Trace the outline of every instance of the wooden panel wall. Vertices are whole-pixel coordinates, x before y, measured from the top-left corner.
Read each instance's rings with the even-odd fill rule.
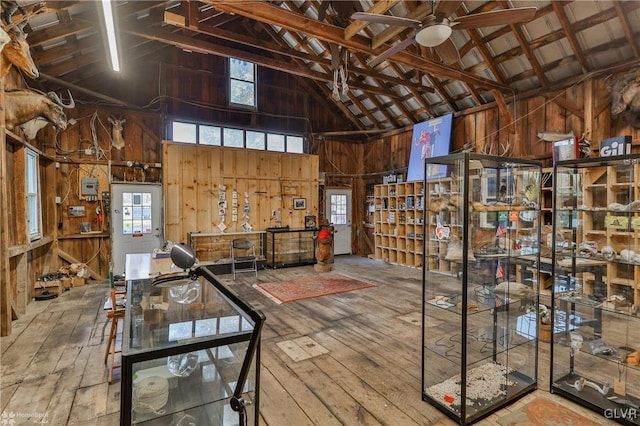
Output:
[[[258,66],[257,77],[258,86],[257,97],[257,110],[230,108],[228,84],[228,59],[213,55],[194,55],[175,50],[169,62],[180,63],[181,67],[164,65],[163,74],[164,88],[167,99],[167,113],[172,116],[205,122],[221,123],[229,127],[234,126],[279,132],[287,132],[305,134],[334,130],[355,129],[354,125],[344,117],[341,111],[330,102],[315,87],[316,83],[282,72]]]
[[[304,215],[318,215],[318,157],[313,155],[293,154],[175,143],[163,141],[163,173],[165,205],[165,238],[177,242],[186,242],[188,232],[219,232],[221,192],[227,203],[225,218],[226,232],[242,232],[245,196],[249,199],[248,222],[254,230],[263,230],[269,227],[288,226],[295,229],[304,228]],[[238,221],[232,222],[233,196],[235,190],[238,198]],[[292,201],[296,198],[306,198],[306,210],[295,210]]]

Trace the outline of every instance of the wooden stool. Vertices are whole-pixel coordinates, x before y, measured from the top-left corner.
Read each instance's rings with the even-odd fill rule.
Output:
[[[113,375],[113,370],[121,367],[121,364],[115,365],[115,353],[121,353],[121,349],[117,350],[117,331],[119,319],[124,319],[125,315],[125,308],[117,307],[116,302],[116,294],[124,294],[121,292],[117,292],[115,288],[111,288],[111,295],[112,307],[107,313],[107,318],[111,320],[111,324],[107,346],[105,353],[104,361],[108,369],[108,382],[111,383]]]

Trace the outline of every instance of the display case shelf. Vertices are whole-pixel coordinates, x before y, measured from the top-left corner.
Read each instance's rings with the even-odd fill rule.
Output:
[[[554,192],[556,206],[563,206],[554,211],[554,246],[564,248],[554,251],[553,276],[556,283],[561,281],[563,286],[554,286],[552,301],[554,309],[565,317],[573,317],[572,328],[564,327],[552,338],[551,377],[551,391],[568,398],[623,424],[640,425],[640,327],[638,311],[640,307],[640,258],[634,254],[640,252],[640,189],[636,184],[640,179],[640,155],[628,155],[619,157],[586,159],[558,162],[554,168],[554,181],[559,186]],[[589,263],[602,265],[588,273],[583,267]]]
[[[542,171],[540,162],[465,153],[426,159],[425,170],[446,168],[448,178],[425,179],[424,185],[429,196],[425,201],[424,218],[425,227],[423,303],[423,336],[422,389],[424,399],[461,424],[468,424],[478,421],[527,393],[536,389],[537,377],[538,308],[538,289],[533,278],[539,276],[540,254],[540,186]]]

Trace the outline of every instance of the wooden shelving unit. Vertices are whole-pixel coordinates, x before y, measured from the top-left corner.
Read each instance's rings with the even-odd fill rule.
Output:
[[[376,185],[374,189],[374,202],[375,206],[374,219],[375,259],[387,261],[394,264],[418,268],[422,267],[422,261],[424,246],[423,236],[424,232],[423,214],[424,198],[424,182],[405,182]]]
[[[640,158],[632,157],[626,160],[619,159],[576,162],[576,165],[562,166],[556,174],[556,239],[565,239],[566,243],[560,241],[555,244],[568,247],[556,256],[565,261],[574,258],[579,262],[600,261],[607,260],[606,265],[603,269],[604,283],[598,283],[593,273],[573,274],[582,282],[584,293],[591,295],[608,298],[622,294],[626,299],[626,304],[640,307],[640,263],[636,262],[637,257],[627,258],[624,254],[640,253],[640,208],[634,207],[632,203],[640,203]],[[615,256],[606,258],[602,252],[603,247],[609,247],[614,250]],[[590,254],[580,248],[589,245],[594,246],[594,252]],[[575,245],[576,251],[565,250]]]

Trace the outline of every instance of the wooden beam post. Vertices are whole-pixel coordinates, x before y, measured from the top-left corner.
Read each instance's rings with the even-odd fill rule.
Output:
[[[7,198],[8,190],[7,151],[5,128],[5,115],[4,108],[0,110],[0,336],[7,336],[11,334],[12,324],[11,291],[9,257],[9,243],[8,212],[9,206]],[[4,79],[0,79],[0,105],[4,105]]]

